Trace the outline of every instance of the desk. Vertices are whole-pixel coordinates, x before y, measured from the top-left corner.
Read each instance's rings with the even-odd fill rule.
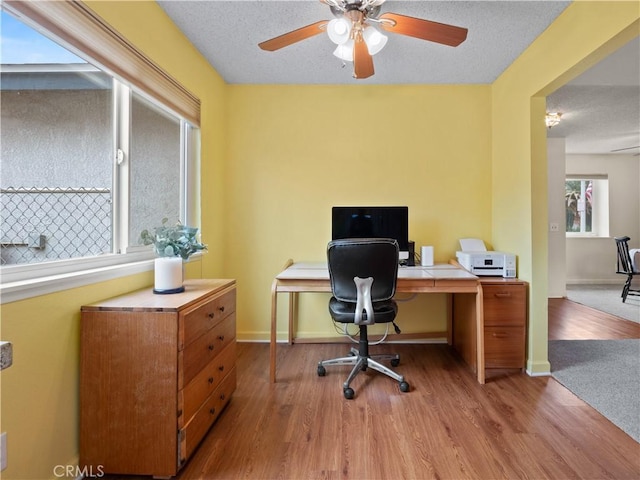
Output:
[[[476,357],[476,375],[479,383],[485,383],[484,350],[484,326],[482,286],[478,278],[467,271],[455,265],[444,264],[431,267],[399,267],[396,293],[420,293],[475,294],[475,315],[469,315],[470,319],[474,324],[468,326],[468,331],[472,332]],[[289,308],[288,341],[290,345],[294,342],[295,306],[296,298],[298,293],[314,292],[331,293],[327,263],[294,263],[290,260],[285,265],[284,269],[273,280],[271,293],[272,301],[270,343],[270,382],[276,383],[277,313],[278,293],[289,293]],[[452,319],[449,317],[447,332],[448,343],[455,346],[455,339],[452,334]]]

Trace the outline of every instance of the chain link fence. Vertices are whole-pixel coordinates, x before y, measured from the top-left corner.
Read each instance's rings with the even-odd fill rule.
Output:
[[[9,187],[0,190],[0,217],[1,221],[0,234],[1,248],[0,265],[8,265],[34,263],[53,260],[92,256],[111,252],[112,230],[112,201],[110,188],[39,188]]]

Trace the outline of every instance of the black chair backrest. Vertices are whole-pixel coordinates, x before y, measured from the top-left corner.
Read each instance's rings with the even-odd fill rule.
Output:
[[[335,240],[329,243],[327,249],[328,264],[333,296],[339,301],[355,303],[357,296],[354,277],[366,278],[371,276],[374,280],[371,291],[372,302],[386,301],[391,299],[395,294],[399,257],[399,248],[396,240],[384,238],[355,238]]]
[[[624,237],[615,237],[614,239],[616,243],[617,249],[617,273],[624,273],[629,274],[633,272],[633,268],[629,251],[628,244],[630,237],[626,236]]]

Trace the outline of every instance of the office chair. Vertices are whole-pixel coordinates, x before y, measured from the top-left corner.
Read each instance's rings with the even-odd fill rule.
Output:
[[[623,237],[616,237],[614,238],[617,248],[617,264],[616,273],[626,275],[627,277],[621,295],[623,303],[625,302],[628,295],[640,295],[640,288],[632,288],[632,283],[634,276],[640,276],[640,266],[636,265],[634,269],[634,267],[628,245],[630,237],[627,236]]]
[[[317,368],[317,376],[326,376],[326,366],[337,365],[350,365],[354,366],[343,386],[344,398],[352,399],[355,391],[350,387],[351,382],[361,371],[365,371],[369,368],[385,374],[397,381],[402,392],[409,392],[409,385],[403,377],[379,362],[379,360],[389,360],[392,366],[397,366],[400,360],[399,355],[370,355],[367,326],[377,323],[393,324],[399,334],[399,330],[394,322],[397,312],[397,305],[393,298],[396,287],[399,253],[398,243],[394,239],[371,238],[334,240],[328,244],[327,254],[332,296],[329,302],[329,311],[333,321],[344,324],[345,334],[349,323],[359,326],[358,350],[352,347],[348,356],[320,361]]]

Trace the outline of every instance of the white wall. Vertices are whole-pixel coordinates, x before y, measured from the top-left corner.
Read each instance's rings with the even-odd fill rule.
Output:
[[[549,221],[548,238],[548,298],[560,298],[566,296],[566,248],[564,195],[565,183],[565,138],[547,138],[548,176],[548,217]],[[551,230],[551,224],[558,224],[557,232]]]
[[[630,248],[640,248],[640,156],[626,155],[566,155],[566,170],[567,174],[607,175],[609,180],[609,237],[601,238],[566,238],[566,283],[617,283],[621,281],[620,276],[615,274],[616,252],[613,236],[631,236]]]

